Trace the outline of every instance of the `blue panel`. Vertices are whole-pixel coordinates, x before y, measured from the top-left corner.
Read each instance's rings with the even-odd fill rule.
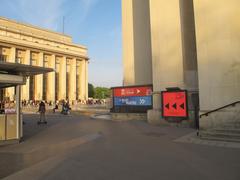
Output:
[[[150,96],[146,96],[142,97],[114,97],[114,105],[117,106],[151,106],[152,104],[152,97]]]

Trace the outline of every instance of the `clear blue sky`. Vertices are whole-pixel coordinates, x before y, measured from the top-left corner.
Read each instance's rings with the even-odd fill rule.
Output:
[[[114,86],[118,86],[122,84],[123,75],[122,71],[122,59],[121,14],[121,0],[1,0],[0,11],[0,16],[31,24],[56,31],[62,32],[62,20],[65,15],[65,34],[72,36],[75,43],[83,44],[88,47],[90,60],[89,69],[89,82],[96,86],[105,86],[109,87]]]

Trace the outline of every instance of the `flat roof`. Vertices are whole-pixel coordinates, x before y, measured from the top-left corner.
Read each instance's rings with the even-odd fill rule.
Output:
[[[13,63],[0,61],[0,73],[3,74],[8,74],[17,75],[28,76],[42,74],[48,73],[54,71],[54,69],[50,68],[48,68],[36,66],[29,65],[17,63]]]
[[[1,16],[0,15],[0,19],[7,21],[9,21],[13,23],[19,24],[19,25],[28,27],[43,31],[54,34],[58,35],[72,39],[73,38],[69,35],[67,35],[63,33],[58,32],[45,28],[34,25],[24,22],[17,21],[12,19]]]

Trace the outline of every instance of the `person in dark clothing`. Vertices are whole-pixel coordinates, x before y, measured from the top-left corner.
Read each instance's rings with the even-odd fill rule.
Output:
[[[69,114],[71,109],[68,101],[67,102],[63,101],[62,110],[62,114],[67,115]]]
[[[46,108],[45,104],[42,100],[40,104],[39,103],[39,108],[38,112],[40,113],[40,118],[39,123],[46,123],[46,117],[45,116]]]
[[[53,109],[53,113],[57,112],[55,111],[58,110],[58,103],[56,103],[54,108]]]

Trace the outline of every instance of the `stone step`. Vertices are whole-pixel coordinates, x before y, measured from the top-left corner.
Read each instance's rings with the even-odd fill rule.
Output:
[[[235,133],[230,131],[219,132],[214,130],[211,131],[209,130],[207,131],[200,131],[200,138],[203,139],[214,140],[225,141],[236,142],[240,142],[240,135],[239,133]]]
[[[223,125],[225,126],[221,126],[218,128],[227,129],[240,129],[240,125]]]
[[[211,132],[222,133],[227,133],[240,134],[240,128],[214,128],[216,129],[212,129]]]
[[[234,129],[235,128],[239,128],[240,130],[240,122],[236,122],[232,123],[228,123],[221,126],[223,128],[230,128]]]
[[[201,139],[215,141],[231,142],[240,143],[240,139],[233,138],[229,138],[223,137],[225,138],[216,137],[202,136],[204,137],[200,136]]]

